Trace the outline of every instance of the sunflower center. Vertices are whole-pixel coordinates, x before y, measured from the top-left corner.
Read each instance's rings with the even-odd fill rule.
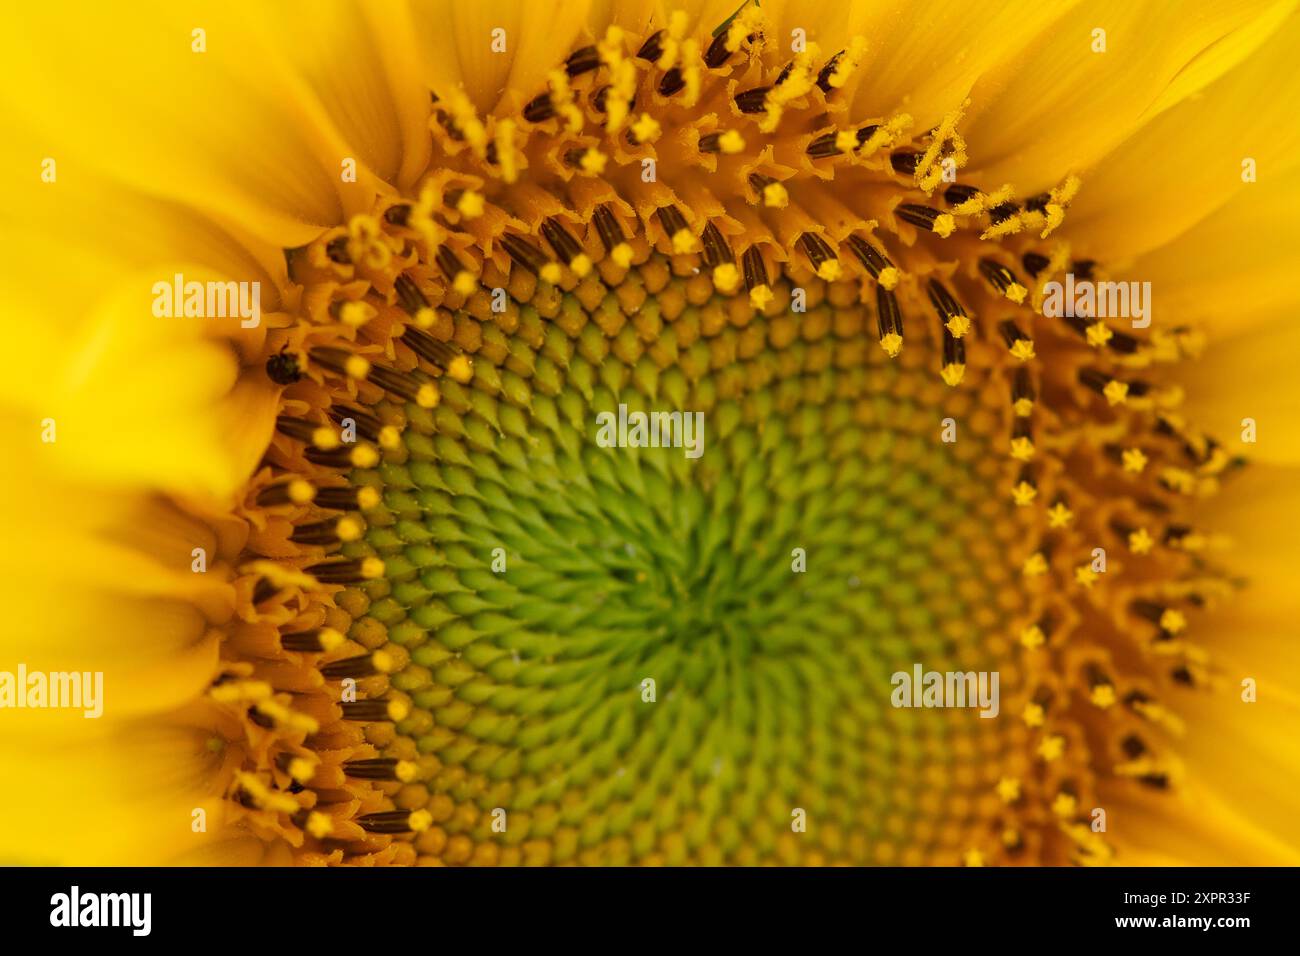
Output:
[[[519,322],[511,334],[487,326],[465,383],[423,362],[402,374],[413,383],[400,394],[351,378],[356,393],[327,417],[401,435],[379,462],[337,449],[328,463],[344,466],[355,497],[370,500],[364,530],[341,535],[339,566],[355,577],[367,561],[382,560],[383,576],[338,593],[354,641],[376,649],[357,673],[381,669],[402,706],[392,730],[366,732],[388,761],[383,773],[418,777],[396,792],[422,807],[442,793],[417,844],[456,863],[497,856],[502,843],[539,861],[597,861],[924,860],[955,849],[982,820],[971,808],[985,780],[972,759],[998,741],[984,721],[961,719],[929,740],[956,772],[941,785],[954,799],[910,806],[922,753],[898,746],[918,729],[914,717],[889,707],[890,675],[920,662],[937,670],[995,670],[998,641],[1024,600],[1006,586],[1015,571],[1004,547],[1016,532],[1015,505],[997,490],[1005,471],[994,448],[1012,415],[1000,385],[979,370],[956,392],[931,375],[932,347],[921,342],[897,360],[864,342],[861,308],[817,277],[800,276],[812,304],[799,325],[742,312],[743,325],[721,324],[731,297],[688,293],[695,274],[670,278],[626,326],[567,292],[553,305],[569,324],[567,336],[546,335],[533,305],[510,300]],[[697,414],[697,444],[601,441],[602,426],[626,437],[628,420]],[[555,833],[553,818],[580,804],[618,821],[606,829]],[[707,793],[712,810],[687,830],[669,809],[683,792]],[[815,807],[822,837],[807,845],[782,838],[793,813]],[[655,253],[625,283],[670,273],[671,260]],[[423,377],[438,384],[439,402],[429,409],[416,400]],[[729,813],[743,821],[720,843],[708,836]],[[507,811],[509,836],[493,839],[493,810]],[[789,299],[796,280],[777,275],[773,294]],[[654,338],[622,336],[639,321]]]
[[[448,862],[975,862],[1030,853],[1049,861],[1106,857],[1087,815],[1100,775],[1165,786],[1169,769],[1148,741],[1169,723],[1144,645],[1184,683],[1201,669],[1176,636],[1210,584],[1189,559],[1182,498],[1211,489],[1226,457],[1169,411],[1173,398],[1139,370],[1179,358],[1190,346],[1180,331],[1138,337],[1094,316],[1042,316],[1045,283],[1065,273],[1100,278],[1102,268],[1053,240],[1079,181],[1028,198],[951,181],[966,159],[958,109],[916,137],[905,115],[849,124],[841,92],[866,51],[865,39],[826,59],[812,46],[782,64],[767,44],[762,10],[749,4],[708,43],[690,36],[683,14],[646,38],[610,33],[573,53],[517,113],[482,118],[461,90],[434,92],[430,128],[437,159],[413,197],[376,196],[374,208],[289,256],[299,320],[275,332],[266,374],[285,387],[276,437],[251,491],[248,634],[213,697],[247,711],[260,734],[236,789],[258,828],[284,836],[309,859]],[[936,672],[1000,672],[1002,717],[890,707],[891,675],[918,665]],[[1115,591],[1107,583],[1132,561],[1140,570]],[[637,416],[663,439],[637,438]]]

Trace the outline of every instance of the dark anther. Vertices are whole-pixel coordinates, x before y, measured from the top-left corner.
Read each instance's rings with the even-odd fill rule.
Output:
[[[896,151],[890,156],[891,165],[896,172],[902,175],[914,175],[921,158],[921,153],[909,151]]]
[[[845,51],[841,50],[828,60],[819,72],[817,82],[824,94],[829,94],[832,89],[830,80],[842,56]]]
[[[680,68],[673,66],[662,78],[658,87],[658,91],[662,96],[669,97],[674,95],[685,87],[685,80]]]
[[[765,99],[770,87],[760,87],[737,94],[735,100],[737,107],[742,113],[753,114],[762,112],[765,108]]]
[[[959,184],[955,184],[950,186],[945,190],[944,195],[945,202],[951,206],[957,206],[968,201],[981,193],[977,188],[972,186]]]
[[[664,34],[664,30],[659,30],[648,38],[643,44],[636,54],[637,58],[643,59],[653,63],[659,59],[663,52],[662,40]]]
[[[590,45],[576,50],[567,57],[565,66],[567,74],[571,77],[596,69],[600,64],[599,54],[596,46]]]
[[[392,225],[399,226],[404,226],[407,224],[411,210],[410,204],[406,203],[398,203],[388,208],[384,213],[384,217],[385,221]]]
[[[536,96],[526,104],[523,110],[523,118],[531,123],[540,123],[551,118],[556,115],[549,91]]]
[[[301,374],[297,358],[294,354],[283,351],[269,357],[266,362],[266,371],[269,378],[277,384],[287,386],[299,381]]]

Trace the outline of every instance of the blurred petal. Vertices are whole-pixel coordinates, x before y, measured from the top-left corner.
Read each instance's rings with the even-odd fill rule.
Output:
[[[1060,29],[1055,23],[1073,4],[1005,3],[992,0],[958,4],[919,4],[902,0],[865,4],[862,17],[851,28],[867,37],[870,50],[855,74],[859,83],[852,107],[854,117],[879,117],[905,112],[913,116],[915,133],[928,129],[980,87],[977,80],[1010,64],[1021,65],[1020,50],[1040,36],[1055,36]],[[1065,91],[1034,78],[1033,87],[1038,98],[1048,100]],[[987,148],[987,144],[967,136],[975,154]]]
[[[982,74],[971,93],[972,107],[964,134],[970,146],[973,163],[967,174],[991,188],[1009,181],[1025,196],[1050,188],[1069,172],[1082,172],[1100,161],[1169,103],[1166,98],[1172,85],[1186,98],[1228,66],[1248,58],[1262,38],[1250,26],[1274,6],[1265,0],[1200,6],[1193,15],[1180,5],[1111,0],[1076,5],[1015,55]],[[1117,200],[1088,176],[1079,201],[1092,192],[1109,210]],[[1131,168],[1146,171],[1146,183],[1177,155],[1172,149],[1162,154],[1158,169],[1139,163]],[[1105,30],[1105,52],[1093,52],[1093,30]],[[1214,50],[1214,69],[1191,67]],[[1204,164],[1187,152],[1179,161],[1189,166]]]
[[[1300,391],[1294,385],[1300,353],[1300,332],[1291,309],[1274,314],[1272,322],[1249,332],[1214,341],[1199,360],[1187,364],[1178,377],[1186,386],[1186,398],[1181,413],[1224,444],[1231,454],[1242,454],[1255,461],[1277,464],[1300,464]],[[1252,444],[1242,443],[1243,422],[1247,418],[1254,419],[1258,440]]]
[[[282,247],[301,245],[343,218],[340,158],[353,153],[338,133],[323,124],[320,106],[302,100],[303,82],[293,77],[277,49],[292,39],[279,36],[274,46],[251,24],[261,7],[167,2],[125,18],[111,5],[84,5],[72,16],[59,5],[35,4],[14,9],[0,45],[11,79],[0,93],[6,109],[42,131],[42,140],[30,145],[33,169],[43,156],[56,158],[63,176],[77,177],[83,170],[96,171],[148,193],[237,219],[258,235]],[[205,30],[206,52],[192,50],[192,30]],[[316,6],[312,16],[328,16],[333,5]],[[58,124],[41,123],[48,116],[59,116]]]
[[[1295,104],[1300,100],[1300,74],[1293,66],[1300,49],[1300,16],[1292,15],[1254,55],[1196,96],[1164,111],[1084,177],[1084,186],[1068,217],[1065,233],[1114,262],[1167,243],[1251,185],[1242,182],[1242,160],[1253,157],[1264,182],[1284,176],[1300,159],[1300,125],[1294,121]]]
[[[1169,242],[1160,245],[1136,259],[1122,274],[1128,280],[1151,281],[1156,321],[1166,326],[1192,320],[1214,340],[1242,336],[1300,306],[1300,285],[1294,275],[1295,252],[1300,246],[1300,180],[1295,175],[1274,175],[1240,190],[1229,202]]]

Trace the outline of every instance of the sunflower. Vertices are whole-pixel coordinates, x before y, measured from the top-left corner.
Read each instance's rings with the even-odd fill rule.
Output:
[[[167,3],[133,14],[82,4],[22,4],[5,36],[4,298],[10,362],[0,384],[7,538],[0,671],[103,673],[103,717],[41,707],[0,711],[0,855],[22,863],[517,864],[1082,864],[1295,862],[1300,844],[1294,677],[1296,424],[1297,72],[1300,26],[1293,4],[753,2]],[[914,668],[999,675],[997,714],[891,707],[891,675]],[[604,412],[699,415],[698,456],[679,446],[604,448],[595,423]],[[1133,291],[1128,310],[1057,308],[1063,284]]]

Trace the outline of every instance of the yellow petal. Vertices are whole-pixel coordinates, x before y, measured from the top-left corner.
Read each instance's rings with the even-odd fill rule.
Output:
[[[1300,862],[1300,855],[1295,848],[1262,828],[1252,818],[1252,810],[1230,802],[1196,779],[1191,778],[1178,792],[1164,796],[1144,790],[1117,800],[1108,818],[1108,834],[1117,846],[1116,863],[1125,866],[1293,866]]]
[[[907,113],[913,117],[915,133],[928,129],[965,99],[978,79],[1006,63],[1019,63],[1016,52],[1041,34],[1053,36],[1057,28],[1051,24],[1062,14],[1062,4],[980,2],[956,4],[917,4],[908,0],[891,0],[861,5],[861,15],[851,22],[852,30],[866,36],[870,49],[855,74],[857,85],[851,115],[865,118]],[[968,136],[967,140],[977,151],[987,145]],[[1041,97],[1045,91],[1041,82],[1035,82],[1035,92]]]
[[[1200,523],[1209,528],[1222,529],[1232,536],[1233,546],[1227,554],[1234,572],[1239,573],[1247,584],[1246,597],[1237,611],[1259,622],[1264,629],[1284,625],[1293,629],[1296,613],[1300,608],[1300,596],[1294,586],[1292,571],[1300,560],[1300,539],[1295,534],[1279,532],[1279,523],[1295,511],[1300,492],[1300,470],[1289,466],[1251,465],[1233,479],[1225,492],[1207,500],[1201,511]],[[1249,631],[1244,631],[1232,641],[1250,639]]]
[[[237,463],[223,452],[231,448],[230,428],[252,426],[256,433],[269,419],[236,425],[214,412],[228,397],[246,409],[247,394],[235,391],[239,368],[230,344],[207,337],[203,323],[238,323],[239,319],[160,317],[153,316],[151,284],[160,278],[154,273],[124,275],[118,287],[81,325],[69,330],[32,323],[25,335],[32,361],[17,364],[3,392],[11,411],[6,434],[30,455],[40,454],[54,471],[109,485],[183,490],[220,497],[229,494],[247,477],[247,454]],[[53,422],[54,442],[42,441],[46,422]],[[202,282],[211,275],[187,269],[186,276]],[[260,406],[264,415],[273,414],[268,401]]]
[[[1242,190],[1256,186],[1242,181],[1243,159],[1254,158],[1261,182],[1287,176],[1300,160],[1300,125],[1294,121],[1294,104],[1300,96],[1300,73],[1293,68],[1300,46],[1300,17],[1292,16],[1250,58],[1192,98],[1165,110],[1084,177],[1084,186],[1067,219],[1067,236],[1085,241],[1091,251],[1117,261],[1169,241],[1217,209]]]
[[[1168,103],[1163,98],[1177,77],[1184,74],[1178,89],[1185,96],[1194,92],[1193,80],[1206,82],[1217,74],[1209,70],[1191,71],[1189,66],[1213,48],[1222,59],[1219,68],[1247,57],[1260,39],[1249,25],[1271,8],[1267,1],[1201,8],[1194,17],[1179,5],[1111,0],[1076,5],[1020,51],[980,77],[971,94],[972,103],[964,133],[973,153],[972,175],[990,188],[1011,181],[1023,196],[1042,191],[1057,183],[1066,173],[1084,171],[1102,159]],[[1082,198],[1092,192],[1109,207],[1115,200],[1086,177]],[[1093,52],[1094,30],[1105,30],[1105,52]],[[1204,164],[1203,157],[1190,152],[1177,161],[1190,165]],[[1175,161],[1168,153],[1162,163]]]
[[[589,14],[590,0],[576,0],[562,4],[495,2],[462,3],[455,0],[417,0],[409,6],[425,69],[427,87],[436,91],[462,87],[480,114],[487,115],[500,105],[505,109],[519,106],[546,89],[546,74],[557,66],[577,45]]]
[[[25,78],[0,90],[4,111],[42,135],[28,143],[32,165],[47,156],[57,159],[60,177],[75,178],[84,170],[100,171],[140,190],[226,216],[283,248],[303,244],[343,218],[348,185],[342,181],[340,163],[351,147],[324,120],[324,109],[303,100],[304,84],[284,65],[281,50],[293,37],[268,38],[248,23],[259,5],[165,2],[126,19],[106,4],[79,7],[74,16],[56,4],[31,4],[14,10],[0,43],[9,74]],[[204,30],[205,52],[195,52],[195,30]],[[30,43],[32,36],[46,37],[46,43]]]
[[[206,835],[192,831],[193,809],[205,806],[214,757],[204,746],[206,735],[198,728],[163,725],[151,720],[106,726],[88,719],[84,737],[58,745],[8,736],[0,740],[0,775],[12,784],[0,789],[0,845],[10,861],[39,865],[108,865],[157,864],[208,841]],[[217,821],[209,820],[208,832],[215,830]]]
[[[1180,380],[1186,383],[1186,401],[1181,411],[1192,422],[1220,440],[1230,455],[1244,455],[1255,461],[1278,464],[1300,464],[1300,391],[1295,387],[1296,367],[1300,352],[1300,330],[1293,311],[1284,309],[1282,314],[1273,313],[1276,320],[1244,334],[1227,337],[1211,344],[1199,360],[1188,364],[1180,373]],[[1255,442],[1244,442],[1245,419],[1254,420]]]
[[[1123,273],[1126,279],[1151,282],[1154,323],[1166,327],[1192,319],[1212,339],[1242,335],[1287,312],[1293,317],[1300,308],[1300,286],[1294,274],[1296,251],[1300,246],[1300,178],[1288,173],[1245,186],[1228,203],[1175,238],[1138,257]]]
[[[417,68],[412,28],[400,16],[404,11],[397,5],[355,4],[346,0],[325,4],[302,0],[284,0],[274,3],[252,5],[249,16],[270,47],[275,48],[288,65],[295,81],[305,86],[303,100],[320,109],[325,123],[332,123],[360,163],[385,180],[411,189],[431,150],[428,133],[429,93]],[[356,188],[365,189],[360,176]],[[341,156],[334,171],[340,172]]]

